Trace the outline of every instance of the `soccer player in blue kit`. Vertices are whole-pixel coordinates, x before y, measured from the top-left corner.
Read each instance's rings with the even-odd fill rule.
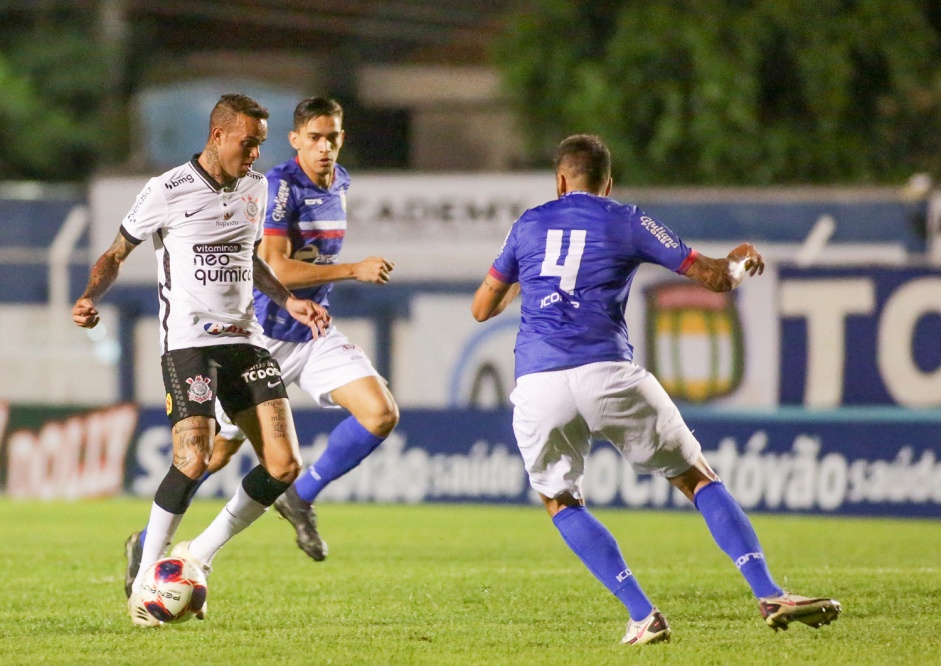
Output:
[[[288,136],[297,156],[267,172],[268,202],[258,254],[286,287],[299,297],[328,308],[332,282],[350,279],[373,284],[386,284],[395,265],[382,257],[370,257],[355,263],[339,263],[338,259],[347,226],[346,195],[351,180],[346,170],[335,162],[344,141],[342,105],[331,99],[314,97],[299,102],[294,113],[293,131]],[[254,293],[255,313],[262,327],[264,345],[279,364],[284,385],[296,383],[323,407],[343,407],[351,414],[330,433],[326,450],[273,505],[295,527],[297,545],[315,561],[325,560],[328,547],[318,532],[313,501],[326,485],[354,468],[390,435],[400,419],[397,404],[383,379],[361,349],[331,325],[322,337],[316,338],[309,329],[297,324],[282,305],[257,288]],[[224,467],[245,440],[245,435],[215,402],[218,427],[205,477]],[[128,585],[136,576],[146,532],[134,532],[125,543]]]
[[[676,234],[634,206],[607,199],[611,189],[609,150],[597,136],[576,135],[563,140],[556,153],[557,199],[525,212],[512,226],[500,253],[474,297],[471,312],[479,322],[500,314],[518,293],[522,297],[522,318],[515,348],[517,386],[511,395],[514,433],[532,486],[539,494],[563,540],[593,574],[627,607],[630,617],[622,643],[636,645],[669,640],[671,629],[665,617],[650,601],[623,558],[614,536],[586,509],[581,487],[591,437],[611,442],[636,471],[663,475],[697,506],[719,547],[731,558],[753,591],[766,624],[774,629],[785,629],[795,620],[816,628],[837,619],[842,606],[831,598],[810,598],[788,593],[774,582],[750,521],[702,455],[701,447],[655,376],[633,363],[624,312],[632,280],[639,265],[648,261],[688,277],[717,292],[733,290],[748,275],[763,273],[764,261],[752,244],[740,244],[723,259],[712,259],[689,249]]]

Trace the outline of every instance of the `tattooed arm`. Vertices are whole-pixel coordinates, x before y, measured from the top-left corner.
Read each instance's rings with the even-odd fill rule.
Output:
[[[293,295],[276,276],[269,265],[256,252],[253,256],[253,280],[254,286],[270,298],[280,307],[286,307],[286,303]]]
[[[701,254],[697,256],[685,274],[708,289],[715,292],[726,292],[735,289],[743,280],[746,274],[753,276],[757,273],[762,275],[765,265],[763,259],[752,244],[743,243],[731,251],[725,259],[714,259]]]
[[[331,322],[331,318],[327,310],[319,304],[310,300],[297,298],[282,284],[269,266],[262,258],[257,255],[257,247],[253,258],[253,278],[254,286],[271,298],[277,304],[288,311],[291,316],[298,321],[310,327],[315,338],[319,337],[325,333]]]
[[[97,325],[99,318],[94,302],[104,295],[116,281],[121,265],[136,245],[127,240],[123,234],[119,232],[111,246],[96,262],[92,268],[87,285],[82,295],[74,304],[72,314],[73,320],[78,326],[86,328],[93,328]]]
[[[475,293],[471,307],[472,313],[476,320],[482,322],[498,315],[508,306],[520,291],[520,283],[505,283],[488,274]]]

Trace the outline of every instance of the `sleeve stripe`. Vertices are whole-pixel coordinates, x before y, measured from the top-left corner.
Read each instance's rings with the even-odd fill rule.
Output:
[[[318,230],[345,230],[347,227],[347,222],[344,218],[343,220],[325,220],[303,221],[298,221],[297,224],[298,228],[303,231]]]
[[[263,232],[265,236],[281,236],[283,237],[288,235],[287,230],[288,229],[274,228],[266,226]]]
[[[121,235],[130,243],[136,246],[142,243],[143,239],[139,239],[134,236],[121,224],[120,231]]]
[[[695,249],[691,249],[689,253],[676,272],[681,275],[685,275],[688,270],[697,258],[699,254]]]
[[[497,270],[495,267],[491,266],[488,272],[488,275],[504,283],[508,284],[515,281],[510,279]]]

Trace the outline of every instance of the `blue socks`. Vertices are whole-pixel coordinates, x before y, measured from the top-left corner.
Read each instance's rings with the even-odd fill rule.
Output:
[[[326,485],[350,471],[362,462],[385,438],[377,436],[366,430],[354,417],[350,416],[336,426],[329,436],[327,448],[317,461],[295,481],[294,488],[299,497],[308,502],[312,502]]]
[[[694,504],[701,513],[717,544],[730,557],[746,580],[757,598],[762,598],[782,594],[783,590],[773,580],[768,568],[757,536],[749,520],[739,505],[721,482],[714,482],[704,487],[695,495]]]
[[[631,619],[637,621],[646,618],[654,608],[628,567],[613,536],[584,506],[566,508],[556,514],[552,519],[567,545],[581,560],[593,575],[613,593],[628,609]]]

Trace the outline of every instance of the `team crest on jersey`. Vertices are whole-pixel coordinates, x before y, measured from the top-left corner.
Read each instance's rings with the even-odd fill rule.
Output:
[[[198,403],[205,403],[213,398],[213,393],[209,386],[211,378],[205,378],[201,375],[196,375],[195,377],[186,379],[186,383],[190,385],[187,396],[189,400]]]
[[[257,198],[250,195],[241,198],[245,203],[245,213],[247,220],[253,224],[259,223],[260,209]]]
[[[171,414],[173,405],[171,394],[167,392],[165,402],[166,414],[169,415]]]
[[[744,368],[744,339],[740,317],[732,294],[709,292],[694,284],[668,284],[653,287],[647,291],[647,365],[674,399],[701,402],[735,393],[742,381]]]

